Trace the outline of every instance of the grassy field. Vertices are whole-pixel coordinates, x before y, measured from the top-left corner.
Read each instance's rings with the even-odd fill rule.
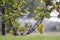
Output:
[[[45,36],[36,35],[32,36],[0,36],[0,40],[60,40],[60,36]]]

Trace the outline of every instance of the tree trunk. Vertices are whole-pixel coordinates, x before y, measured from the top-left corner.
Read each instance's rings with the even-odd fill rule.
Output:
[[[5,35],[5,25],[3,21],[2,20],[1,26],[2,24],[2,35]]]
[[[14,35],[17,36],[18,36],[17,30],[13,27]]]
[[[5,35],[5,24],[3,20],[5,19],[3,17],[2,19],[2,23],[1,21],[2,29],[2,35]],[[2,15],[2,17],[5,13],[5,7],[2,7],[1,11]]]

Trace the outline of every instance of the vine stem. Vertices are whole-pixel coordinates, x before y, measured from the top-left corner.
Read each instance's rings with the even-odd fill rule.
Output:
[[[27,35],[33,32],[39,25],[40,24],[41,24],[44,18],[44,16],[43,14],[40,18],[35,24],[32,28],[30,28],[26,34]]]

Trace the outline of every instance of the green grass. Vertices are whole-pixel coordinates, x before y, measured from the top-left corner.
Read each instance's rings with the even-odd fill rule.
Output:
[[[0,40],[60,40],[60,36],[44,36],[37,35],[33,36],[0,36]]]

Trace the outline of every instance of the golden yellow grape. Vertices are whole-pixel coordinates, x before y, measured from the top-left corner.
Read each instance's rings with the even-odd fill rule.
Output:
[[[12,30],[10,30],[9,33],[13,34],[15,32]]]
[[[40,9],[39,5],[37,8],[38,9]]]
[[[36,8],[43,11],[44,9],[44,7],[40,6],[39,6]]]
[[[40,31],[40,29],[41,25],[38,26],[38,31]]]
[[[3,16],[7,17],[10,15],[6,14]]]
[[[10,19],[11,23],[14,24],[13,19]]]
[[[44,32],[44,24],[41,24],[40,30],[42,31],[39,33],[43,34]]]
[[[5,17],[8,17],[10,15],[6,14],[5,13]]]
[[[38,31],[42,34],[44,33],[44,24],[40,24],[38,27]]]
[[[34,13],[37,13],[36,9],[35,11],[34,9]]]
[[[42,15],[39,13],[38,16],[39,17]]]
[[[25,32],[25,28],[24,27],[20,27],[20,31],[19,29],[20,33],[21,31]]]

